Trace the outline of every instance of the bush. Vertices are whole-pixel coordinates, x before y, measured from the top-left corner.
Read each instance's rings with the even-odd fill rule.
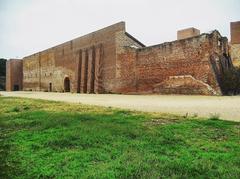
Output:
[[[221,78],[222,88],[224,94],[227,95],[235,95],[240,94],[240,69],[239,67],[237,68],[231,68],[225,71],[222,76]]]
[[[220,115],[217,113],[213,113],[215,114],[210,114],[209,120],[220,120]]]
[[[9,111],[14,112],[20,112],[20,108],[16,106],[14,107]]]

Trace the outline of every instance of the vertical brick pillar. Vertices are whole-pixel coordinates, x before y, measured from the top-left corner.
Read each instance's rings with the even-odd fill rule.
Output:
[[[12,79],[11,76],[11,64],[9,60],[6,62],[6,91],[12,91],[11,86],[11,82],[12,84],[11,79]]]
[[[82,50],[79,50],[77,57],[76,55],[77,61],[77,69],[76,67],[77,73],[76,71],[77,79],[77,93],[80,93],[81,77],[81,73],[82,59]]]
[[[88,61],[88,57],[87,50],[83,50],[85,51],[82,51],[82,58],[81,73],[81,80],[80,89],[81,93],[86,93],[87,85],[87,75]]]
[[[101,93],[101,64],[102,58],[101,60],[102,56],[102,46],[100,45],[96,47],[95,54],[95,72],[94,87],[94,93],[99,94],[97,93]]]
[[[93,93],[94,91],[94,79],[95,63],[95,52],[93,47],[89,49],[88,52],[88,74],[87,89],[87,93]]]

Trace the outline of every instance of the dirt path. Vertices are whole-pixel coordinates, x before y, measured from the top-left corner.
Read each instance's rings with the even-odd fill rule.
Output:
[[[208,117],[215,114],[219,115],[221,119],[229,120],[240,121],[240,96],[195,96],[173,95],[127,95],[105,94],[82,94],[60,93],[34,92],[0,92],[4,96],[24,97],[28,98],[43,99],[58,101],[62,101],[66,102],[88,104],[93,105],[106,106],[117,107],[127,109],[143,111],[152,112],[156,112],[171,113],[183,115],[196,115],[201,116]]]

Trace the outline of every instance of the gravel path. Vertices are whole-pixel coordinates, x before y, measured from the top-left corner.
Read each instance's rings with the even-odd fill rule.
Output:
[[[117,107],[127,109],[143,111],[152,112],[157,112],[170,113],[184,115],[196,115],[206,117],[217,114],[223,119],[226,120],[240,121],[240,96],[196,96],[174,95],[127,95],[105,94],[80,94],[64,93],[30,92],[21,92],[0,92],[1,95],[6,96],[22,97],[40,99],[44,99],[58,101],[62,101],[66,102],[88,104],[93,105],[106,106]]]

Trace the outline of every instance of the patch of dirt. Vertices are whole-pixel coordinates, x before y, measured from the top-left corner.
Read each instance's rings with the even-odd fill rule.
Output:
[[[146,122],[147,125],[162,125],[171,124],[179,122],[179,120],[177,119],[167,119],[161,118],[163,119],[159,118],[157,119],[151,119],[151,120]]]

